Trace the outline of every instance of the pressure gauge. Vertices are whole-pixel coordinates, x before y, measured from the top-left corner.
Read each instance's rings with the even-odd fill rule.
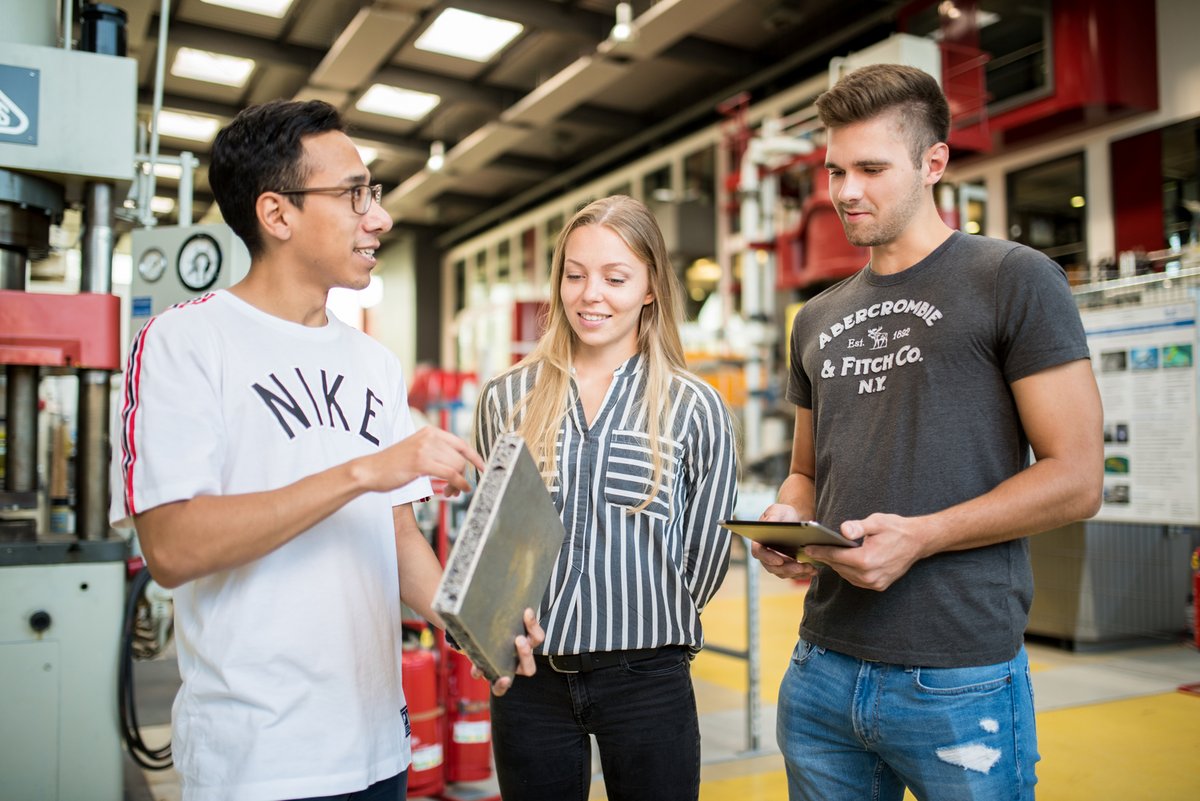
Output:
[[[164,253],[159,248],[148,248],[142,255],[138,262],[137,267],[140,276],[147,282],[154,282],[160,279],[164,272],[167,265],[167,259]]]
[[[215,283],[221,269],[222,257],[220,246],[214,238],[205,233],[199,233],[192,236],[185,241],[180,251],[177,264],[178,275],[184,286],[193,291],[200,292],[208,289]]]

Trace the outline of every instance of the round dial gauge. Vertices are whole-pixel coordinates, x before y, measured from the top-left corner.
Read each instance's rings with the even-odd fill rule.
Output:
[[[199,292],[207,289],[215,283],[220,271],[222,259],[221,249],[217,241],[207,234],[199,233],[188,238],[181,248],[177,264],[177,269],[180,280],[188,289]]]
[[[149,248],[143,253],[138,262],[137,268],[140,275],[146,282],[156,282],[163,274],[168,262],[164,253],[159,248]]]

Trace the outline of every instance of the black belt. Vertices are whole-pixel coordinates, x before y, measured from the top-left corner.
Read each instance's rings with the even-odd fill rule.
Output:
[[[553,670],[560,673],[586,673],[595,670],[619,665],[622,657],[628,662],[633,662],[651,658],[665,650],[677,648],[680,646],[668,646],[664,648],[655,648],[559,655],[537,655],[537,660],[546,664]]]

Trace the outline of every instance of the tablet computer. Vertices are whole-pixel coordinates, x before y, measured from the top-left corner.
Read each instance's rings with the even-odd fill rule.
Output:
[[[827,545],[847,547],[859,547],[862,541],[848,539],[837,532],[815,521],[784,522],[780,521],[748,520],[731,519],[721,522],[722,526],[736,533],[770,548],[786,556],[796,558],[800,547],[807,545]]]

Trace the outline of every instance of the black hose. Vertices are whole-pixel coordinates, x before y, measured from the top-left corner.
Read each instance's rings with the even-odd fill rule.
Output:
[[[150,748],[142,739],[137,717],[133,676],[133,636],[139,600],[151,578],[149,570],[143,568],[134,575],[128,594],[123,624],[118,676],[118,704],[121,732],[130,755],[138,765],[147,770],[165,770],[173,766],[170,741],[158,749]]]

